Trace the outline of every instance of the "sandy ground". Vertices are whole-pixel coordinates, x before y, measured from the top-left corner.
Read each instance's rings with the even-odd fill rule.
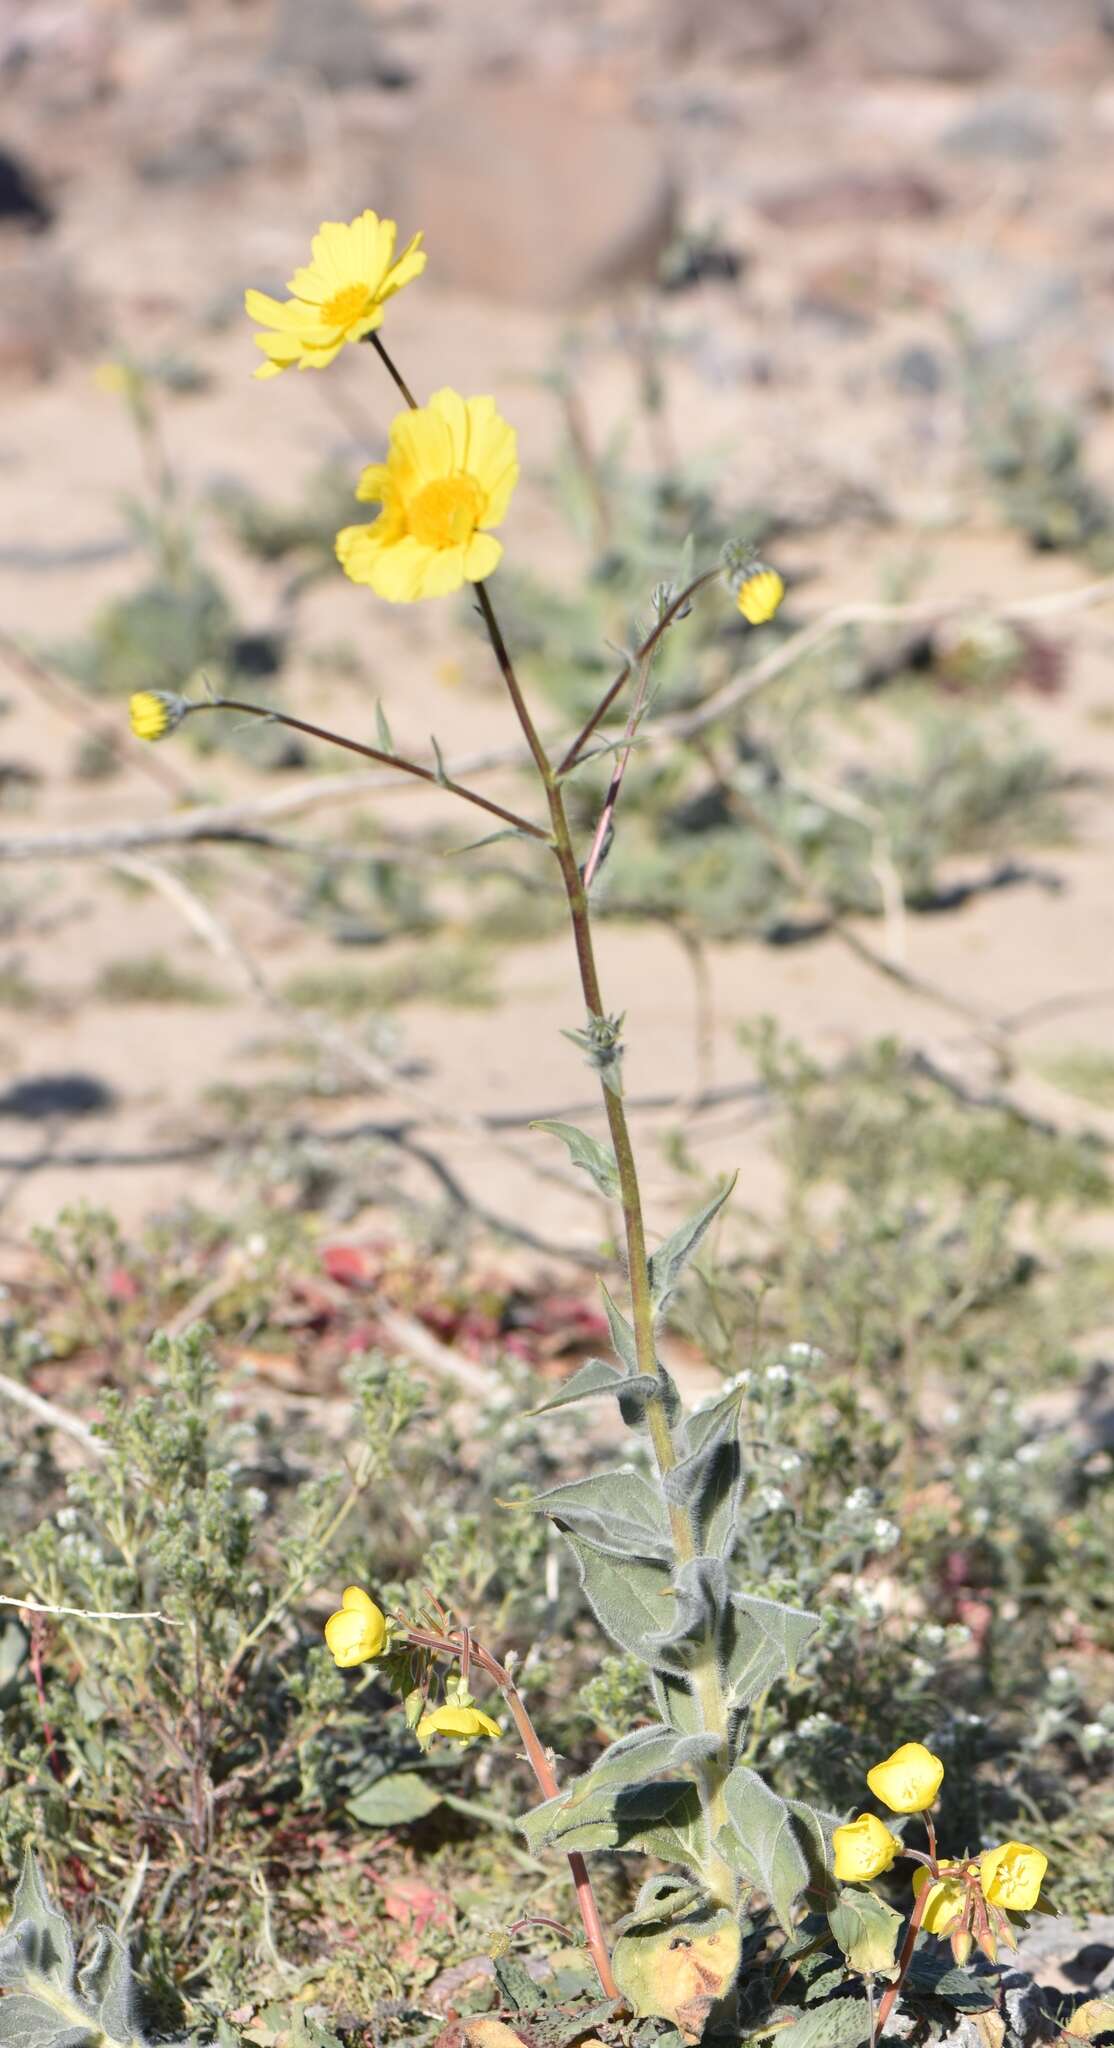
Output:
[[[875,79],[833,87],[822,71],[691,69],[663,80],[654,119],[681,169],[685,216],[715,225],[748,258],[741,279],[657,301],[654,315],[670,341],[667,427],[679,447],[720,451],[724,499],[764,499],[791,513],[877,493],[889,514],[885,529],[842,516],[781,546],[778,561],[802,580],[793,607],[804,624],[832,603],[881,595],[895,567],[925,560],[918,597],[1012,600],[1080,590],[1094,574],[1068,556],[1036,558],[1006,531],[975,477],[954,386],[916,402],[895,387],[894,360],[914,343],[943,350],[957,309],[988,333],[1016,330],[1021,360],[1047,393],[1088,409],[1088,460],[1097,480],[1114,486],[1113,242],[1101,168],[1114,140],[1114,76],[1072,49],[986,85]],[[82,562],[79,552],[126,535],[120,497],[142,487],[137,449],[121,404],[93,386],[91,366],[114,347],[185,350],[206,375],[205,390],[165,401],[164,443],[185,497],[235,478],[289,501],[328,452],[366,460],[395,408],[366,359],[338,364],[327,396],[316,377],[256,385],[246,322],[208,329],[202,312],[299,262],[306,233],[354,181],[322,96],[318,113],[334,145],[280,191],[257,169],[213,190],[145,186],[109,153],[68,178],[53,241],[76,267],[87,312],[76,346],[44,381],[8,378],[0,421],[0,481],[6,512],[0,583],[3,630],[39,649],[80,633],[106,598],[135,586],[137,555]],[[112,1206],[128,1226],[182,1199],[229,1200],[220,1150],[222,1121],[205,1090],[287,1071],[284,1024],[167,900],[89,858],[0,865],[1,957],[41,991],[33,1010],[0,1009],[0,1256],[15,1256],[28,1227],[79,1196]],[[1089,997],[1077,1010],[1036,1020],[1018,1039],[1011,1098],[1069,1128],[1088,1123],[1114,1138],[1114,1119],[1058,1091],[1032,1068],[1042,1053],[1108,1045],[1114,993],[1110,834],[1112,595],[1104,605],[1050,619],[1047,631],[1069,650],[1065,690],[1020,710],[1062,762],[1100,779],[1075,801],[1076,842],[1035,862],[1059,887],[1026,884],[908,924],[906,965],[996,1019],[1060,995]],[[592,1101],[591,1079],[560,1030],[580,1020],[570,950],[555,940],[497,957],[497,1010],[408,1007],[395,1021],[396,1043],[431,1110],[424,1131],[480,1208],[552,1245],[596,1246],[603,1222],[593,1198],[531,1168],[548,1142],[525,1135],[499,1146],[451,1125],[462,1116],[561,1114]],[[372,734],[367,692],[384,697],[397,745],[424,754],[434,729],[447,759],[514,740],[482,650],[451,604],[391,610],[339,581],[307,599],[283,697],[289,707]],[[887,983],[832,938],[786,951],[731,943],[710,948],[713,1086],[729,1090],[754,1078],[735,1026],[770,1012],[827,1061],[884,1032],[898,1032],[976,1087],[996,1084],[988,1048],[953,1013]],[[570,323],[566,312],[499,306],[440,289],[431,273],[393,312],[390,341],[415,386],[495,390],[519,427],[527,473],[503,537],[518,556],[566,581],[578,567],[547,477],[559,421],[537,377]],[[646,1139],[651,1216],[667,1224],[677,1191],[653,1136],[683,1124],[703,1166],[742,1166],[747,1202],[761,1211],[776,1176],[749,1098],[695,1107],[694,990],[679,947],[663,930],[606,926],[600,940],[607,999],[628,1013],[627,1081]],[[159,820],[179,806],[135,761],[107,785],[74,777],[75,716],[3,660],[0,753],[30,777],[8,783],[0,838]],[[272,984],[332,956],[296,922],[261,864],[224,848],[205,856],[220,919]],[[763,192],[845,169],[875,174],[896,168],[931,179],[943,202],[931,217],[776,225],[761,208]],[[583,406],[599,444],[631,408],[631,369],[621,321],[647,315],[645,297],[579,312]],[[225,990],[222,1005],[119,1005],[94,993],[105,962],[160,950]],[[1041,162],[951,155],[945,141],[966,116],[1021,93],[1055,140]],[[209,801],[253,799],[305,777],[255,771],[225,754],[199,762],[184,748],[159,753]],[[234,553],[210,523],[207,539],[248,626],[271,623],[281,577]],[[103,1112],[26,1118],[12,1088],[65,1074],[89,1077],[112,1093]],[[303,1120],[326,1133],[413,1112],[410,1098],[357,1087],[341,1101],[307,1103]],[[801,308],[867,255],[876,270],[863,323]],[[448,799],[403,790],[373,798],[381,825],[429,820]],[[337,639],[356,643],[369,683],[326,679],[309,654]],[[387,1150],[383,1172],[428,1197],[429,1174]],[[405,132],[396,96],[381,114],[379,156]],[[505,801],[528,802],[525,783],[504,771],[482,785]],[[176,62],[171,23],[160,23],[151,74]],[[332,806],[296,822],[304,837],[342,817]],[[711,124],[685,114],[701,92],[720,110]],[[363,199],[376,204],[374,148]],[[173,851],[167,870],[197,876]]]

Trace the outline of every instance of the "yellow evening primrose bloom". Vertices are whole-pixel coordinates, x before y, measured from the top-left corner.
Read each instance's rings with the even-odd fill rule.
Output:
[[[383,1613],[362,1588],[351,1586],[343,1591],[341,1609],[329,1616],[324,1629],[325,1639],[338,1667],[347,1668],[381,1655],[387,1643],[387,1621]]]
[[[1016,1841],[1011,1841],[985,1852],[979,1858],[982,1888],[985,1897],[990,1904],[1012,1911],[1028,1911],[1036,1904],[1048,1863],[1047,1857],[1038,1848]]]
[[[866,1782],[871,1790],[884,1804],[897,1813],[913,1813],[922,1811],[931,1806],[938,1793],[944,1773],[944,1764],[921,1744],[915,1742],[902,1745],[889,1757],[867,1773]]]
[[[134,737],[148,741],[155,741],[165,736],[179,724],[191,707],[187,700],[173,693],[158,691],[141,691],[130,696],[129,703],[129,720]]]
[[[323,367],[334,360],[346,343],[361,341],[382,323],[384,303],[425,269],[426,260],[420,232],[395,259],[396,224],[367,209],[350,223],[324,222],[313,239],[311,265],[296,271],[286,287],[293,296],[282,302],[254,289],[245,293],[246,312],[265,329],[254,336],[266,359],[254,373],[259,378],[272,378],[288,368]]]
[[[920,1926],[927,1932],[943,1938],[950,1934],[963,1918],[968,1898],[968,1889],[960,1876],[949,1873],[962,1871],[962,1865],[940,1865],[941,1878],[932,1882],[929,1872],[923,1866],[916,1869],[912,1880],[914,1895],[919,1898],[927,1883],[930,1887]]]
[[[877,1816],[862,1813],[856,1820],[835,1829],[832,1838],[835,1876],[842,1882],[867,1882],[890,1868],[901,1847],[899,1839],[892,1834]]]
[[[752,626],[768,622],[778,610],[784,596],[785,585],[778,571],[757,562],[744,576],[736,594],[737,609]]]
[[[416,1737],[422,1748],[426,1749],[434,1735],[440,1735],[462,1747],[482,1737],[498,1737],[501,1733],[501,1725],[475,1707],[445,1704],[423,1715],[417,1724]]]
[[[490,576],[502,556],[502,545],[488,530],[502,522],[519,473],[516,432],[500,416],[491,397],[464,398],[448,387],[435,393],[427,406],[402,412],[392,423],[386,463],[365,468],[355,495],[380,504],[382,509],[373,524],[348,526],[337,535],[336,552],[347,575],[393,603],[444,595]]]

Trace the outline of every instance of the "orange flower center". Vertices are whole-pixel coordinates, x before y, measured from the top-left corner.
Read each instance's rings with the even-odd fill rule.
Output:
[[[335,327],[345,327],[357,320],[366,311],[371,292],[367,284],[357,283],[345,287],[324,303],[321,308],[322,320],[325,325]]]
[[[409,526],[411,534],[422,544],[439,550],[463,545],[469,540],[477,525],[482,508],[481,493],[473,478],[466,474],[459,474],[450,478],[436,480],[428,484],[416,495],[409,508]]]

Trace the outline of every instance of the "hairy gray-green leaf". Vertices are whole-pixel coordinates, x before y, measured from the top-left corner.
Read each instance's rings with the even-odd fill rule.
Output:
[[[858,2048],[871,2037],[871,2013],[866,2001],[860,1997],[840,1997],[804,2012],[791,2026],[772,2037],[778,2048]]]
[[[691,1734],[700,1732],[703,1726],[699,1706],[688,1678],[682,1674],[658,1670],[651,1673],[651,1688],[656,1705],[664,1720],[680,1732]]]
[[[663,1489],[667,1502],[683,1507],[693,1521],[700,1551],[728,1556],[734,1545],[736,1516],[740,1484],[741,1458],[735,1430],[737,1417],[731,1409],[720,1414],[715,1428],[709,1431],[702,1442],[683,1457],[664,1477]]]
[[[563,1792],[522,1816],[518,1824],[532,1851],[555,1844],[565,1851],[624,1850],[661,1855],[664,1859],[688,1861],[694,1845],[702,1839],[702,1809],[698,1788],[689,1781],[663,1780],[632,1786],[601,1785],[583,1794],[574,1806],[568,1792]]]
[[[652,1642],[668,1617],[668,1603],[671,1597],[670,1571],[663,1563],[649,1558],[627,1558],[619,1565],[613,1555],[602,1551],[573,1532],[565,1530],[564,1537],[577,1560],[582,1588],[598,1622],[621,1648],[649,1663],[653,1663]]]
[[[560,1522],[564,1534],[571,1530],[586,1537],[595,1547],[619,1558],[671,1558],[672,1543],[667,1512],[659,1488],[635,1470],[612,1469],[557,1487],[517,1505]]]
[[[0,2002],[0,2040],[6,2048],[144,2048],[135,2024],[133,1979],[127,1949],[113,1932],[99,1928],[92,1954],[78,1978],[74,1945],[68,1924],[47,1891],[35,1860],[28,1850],[13,1900],[12,1918],[0,1943],[0,1982],[9,1992]]]
[[[699,1555],[677,1567],[672,1579],[673,1601],[667,1625],[650,1639],[654,1663],[661,1665],[664,1651],[671,1653],[670,1660],[685,1665],[716,1640],[727,1603],[727,1577],[723,1560]]]
[[[774,1680],[794,1670],[801,1650],[819,1623],[817,1615],[747,1594],[732,1594],[721,1637],[721,1653],[726,1702],[730,1712],[744,1708],[760,1695]]]
[[[653,1397],[664,1399],[669,1413],[669,1396],[676,1400],[676,1390],[666,1374],[660,1373],[656,1376],[623,1373],[605,1360],[590,1359],[548,1399],[528,1413],[536,1415],[602,1394],[617,1396],[623,1420],[631,1427],[637,1427],[644,1418],[646,1400]]]
[[[661,1314],[674,1291],[685,1266],[695,1253],[712,1222],[733,1190],[738,1175],[733,1175],[723,1189],[690,1218],[686,1219],[653,1254],[649,1261],[649,1268],[652,1300],[655,1313]]]
[[[663,1724],[657,1724],[647,1728],[638,1729],[619,1739],[608,1748],[591,1769],[567,1788],[564,1794],[570,1809],[575,1809],[583,1799],[603,1787],[616,1787],[648,1782],[667,1773],[698,1772],[701,1765],[723,1748],[723,1739],[713,1733],[682,1733]]]
[[[864,1976],[893,1975],[898,1941],[903,1923],[902,1915],[867,1889],[856,1887],[843,1887],[828,1909],[828,1921],[833,1936],[851,1969]]]
[[[554,1119],[534,1119],[531,1124],[532,1129],[552,1133],[566,1145],[573,1163],[588,1173],[601,1193],[608,1197],[614,1197],[619,1191],[618,1169],[612,1149],[570,1124]]]
[[[788,1931],[792,1924],[792,1909],[809,1878],[808,1863],[798,1837],[793,1817],[785,1801],[772,1791],[756,1771],[738,1763],[723,1785],[730,1826],[721,1830],[715,1846],[748,1883],[765,1893],[781,1925]]]
[[[601,1287],[613,1345],[617,1355],[629,1374],[637,1374],[640,1370],[634,1329],[615,1303],[607,1287],[601,1283]]]

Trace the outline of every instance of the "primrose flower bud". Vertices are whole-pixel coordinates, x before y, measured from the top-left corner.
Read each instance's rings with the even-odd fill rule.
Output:
[[[833,1833],[834,1871],[836,1878],[844,1882],[866,1882],[881,1874],[891,1866],[901,1847],[899,1839],[892,1834],[878,1817],[864,1813],[854,1821],[837,1828]]]
[[[427,1750],[433,1737],[438,1734],[464,1748],[481,1737],[498,1737],[502,1732],[499,1724],[480,1710],[471,1706],[463,1707],[447,1704],[423,1714],[415,1732],[422,1750]]]
[[[1010,1840],[1005,1844],[984,1852],[979,1859],[982,1888],[985,1898],[991,1905],[1015,1911],[1028,1911],[1037,1903],[1048,1860],[1042,1851],[1030,1845]]]
[[[159,691],[142,691],[131,695],[129,702],[129,718],[132,732],[136,738],[153,741],[163,738],[176,727],[193,707],[187,699],[175,693]]]
[[[937,1796],[944,1773],[944,1764],[919,1742],[903,1744],[889,1757],[867,1773],[866,1782],[873,1793],[894,1812],[901,1813],[921,1812],[931,1806]]]
[[[325,1639],[338,1667],[347,1668],[380,1656],[387,1645],[388,1629],[386,1617],[363,1589],[351,1585],[343,1591],[341,1609],[329,1616],[324,1629]]]

